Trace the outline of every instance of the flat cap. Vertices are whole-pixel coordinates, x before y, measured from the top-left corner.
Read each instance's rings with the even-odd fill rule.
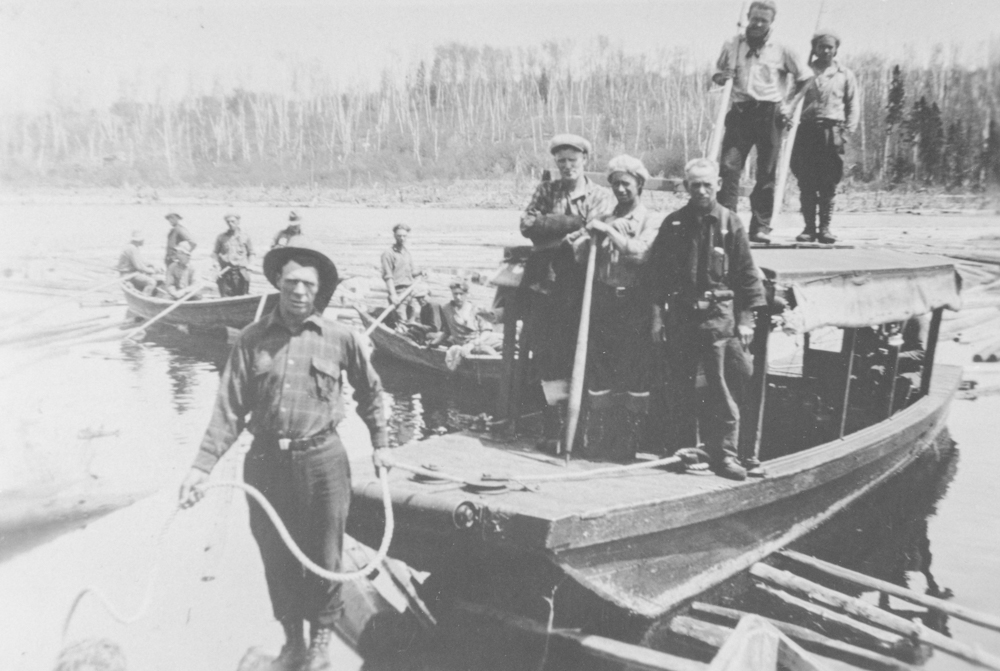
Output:
[[[558,134],[551,139],[549,147],[549,151],[553,154],[560,149],[566,147],[572,148],[589,155],[592,150],[591,143],[584,138],[578,135],[566,133],[567,134]]]
[[[620,172],[630,174],[643,183],[647,182],[651,176],[641,160],[626,154],[622,154],[610,160],[608,164],[607,171],[608,178],[615,173]]]
[[[174,212],[172,212],[165,215],[166,220],[170,220],[175,219],[180,220],[182,219],[181,215],[178,214]]]

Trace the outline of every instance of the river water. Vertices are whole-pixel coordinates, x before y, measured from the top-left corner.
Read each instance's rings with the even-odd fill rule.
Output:
[[[159,262],[168,225],[161,217],[170,209],[146,205],[22,205],[0,205],[7,240],[0,254],[0,503],[11,507],[37,493],[81,486],[84,491],[156,491],[168,497],[189,465],[208,420],[222,362],[229,348],[224,339],[190,335],[169,327],[153,328],[140,342],[120,342],[125,311],[114,287],[66,303],[66,297],[114,278],[109,271],[133,228],[145,232],[147,257]],[[967,607],[1000,614],[1000,507],[993,480],[1000,471],[1000,395],[985,395],[977,400],[954,400],[949,423],[950,439],[890,484],[869,495],[799,544],[803,550],[922,591],[931,590]],[[403,220],[412,223],[411,250],[439,285],[455,274],[487,276],[497,266],[503,245],[520,244],[512,211],[337,208],[299,209],[306,232],[328,245],[344,276],[358,276],[352,301],[377,285],[378,254],[391,243],[391,224]],[[455,387],[438,378],[375,357],[391,403],[394,442],[462,427],[478,414],[492,412],[490,399],[477,387]],[[47,627],[69,595],[51,590],[27,593],[33,566],[61,565],[75,537],[97,536],[100,527],[78,530],[71,524],[0,539],[0,604],[29,603],[18,611],[25,622]],[[210,243],[223,228],[222,216],[229,208],[193,205],[179,209],[198,244],[194,264],[207,272]],[[997,230],[996,217],[920,217],[919,227],[932,247],[935,239]],[[262,252],[288,212],[274,207],[240,206],[244,226]],[[41,645],[25,637],[0,643],[0,669],[37,668]],[[1000,653],[1000,636],[954,619],[932,623],[960,640]],[[912,218],[886,216],[867,219],[844,217],[845,238],[870,239],[873,229],[911,228]],[[370,450],[365,427],[350,415],[341,430],[349,449]],[[958,362],[970,361],[971,351],[949,342],[940,356]],[[939,653],[927,662],[928,669],[966,668]],[[981,363],[972,372],[983,381],[996,383],[997,373]],[[198,668],[146,659],[143,668]],[[488,301],[489,288],[473,283],[473,299]]]

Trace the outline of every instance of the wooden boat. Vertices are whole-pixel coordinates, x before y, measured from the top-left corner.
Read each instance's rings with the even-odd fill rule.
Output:
[[[241,329],[253,322],[259,308],[261,300],[265,301],[264,310],[269,311],[277,305],[278,292],[261,295],[254,295],[186,301],[162,319],[163,323],[186,326],[199,329],[216,329],[224,327]],[[145,320],[152,318],[173,304],[174,300],[144,295],[127,282],[121,285],[130,311]]]
[[[556,624],[627,636],[637,622],[646,624],[809,531],[905,467],[934,442],[945,423],[949,404],[961,377],[961,369],[932,363],[943,308],[958,309],[960,279],[949,261],[928,256],[855,249],[761,250],[755,256],[777,293],[789,303],[785,320],[805,333],[800,369],[767,371],[768,343],[783,336],[771,333],[771,314],[758,318],[755,359],[757,393],[744,404],[740,451],[759,446],[763,476],[740,482],[660,468],[607,473],[609,465],[574,458],[570,463],[539,453],[517,436],[464,433],[441,436],[401,446],[391,454],[395,463],[428,468],[420,477],[398,467],[390,475],[396,522],[391,555],[432,574],[426,586],[431,602],[450,596],[538,619]],[[355,485],[348,531],[363,542],[376,543],[383,527],[379,487],[370,462],[352,464]],[[898,375],[900,345],[890,326],[916,315],[932,315],[919,377]],[[818,343],[823,329],[842,338],[838,348]],[[912,383],[912,395],[901,394],[903,380]]]
[[[370,334],[377,352],[398,360],[443,374],[451,375],[455,374],[480,383],[500,381],[503,363],[501,355],[470,354],[464,357],[455,371],[451,371],[446,364],[446,349],[421,347],[411,339],[381,324]],[[374,323],[375,318],[360,309],[358,313],[366,330]]]

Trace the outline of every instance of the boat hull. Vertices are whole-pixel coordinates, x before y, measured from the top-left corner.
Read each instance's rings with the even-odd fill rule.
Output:
[[[767,462],[768,478],[735,483],[718,478],[666,473],[648,475],[645,480],[620,480],[621,499],[602,506],[614,492],[597,481],[581,481],[580,501],[594,499],[590,509],[583,502],[561,512],[548,507],[543,486],[533,511],[530,492],[474,497],[463,491],[468,503],[479,507],[478,525],[459,531],[454,522],[459,498],[442,486],[436,493],[420,495],[418,488],[397,482],[394,492],[397,525],[391,554],[423,570],[430,571],[449,587],[462,586],[463,597],[534,617],[548,618],[543,599],[558,590],[556,621],[562,626],[599,626],[604,632],[625,624],[656,619],[687,599],[723,581],[812,529],[913,462],[935,442],[943,429],[949,404],[961,375],[960,368],[936,366],[931,393],[894,417],[841,439]],[[381,532],[376,490],[357,477],[350,530],[361,538]],[[633,492],[654,491],[658,482],[665,488],[686,489],[682,494],[641,501]]]
[[[241,329],[253,322],[259,308],[262,295],[245,296],[186,301],[161,319],[162,323],[187,326],[198,329],[218,329],[226,327],[237,329]],[[151,319],[173,304],[172,300],[147,296],[142,294],[127,284],[123,284],[123,291],[129,310],[144,320]],[[277,305],[278,293],[266,294],[264,310],[269,311]]]

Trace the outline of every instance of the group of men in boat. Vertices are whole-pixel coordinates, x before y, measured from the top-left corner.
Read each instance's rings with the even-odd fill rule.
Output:
[[[128,276],[132,286],[146,295],[172,299],[185,297],[196,300],[201,297],[200,282],[191,263],[191,256],[197,244],[188,230],[181,222],[182,216],[173,211],[165,216],[170,225],[168,233],[163,268],[146,260],[142,252],[145,237],[140,230],[134,230],[129,243],[120,255],[116,270],[123,276]],[[254,255],[253,243],[248,234],[241,229],[239,213],[228,213],[223,217],[228,229],[218,235],[214,244],[212,256],[217,267],[216,282],[220,297],[241,296],[249,293],[251,276],[250,262]],[[271,247],[286,246],[290,239],[301,234],[300,216],[294,211],[289,214],[289,225],[276,235]]]

